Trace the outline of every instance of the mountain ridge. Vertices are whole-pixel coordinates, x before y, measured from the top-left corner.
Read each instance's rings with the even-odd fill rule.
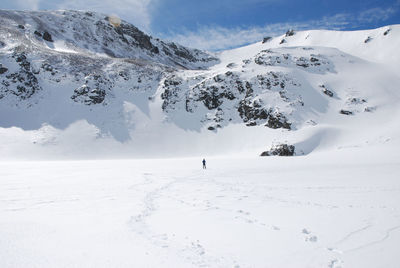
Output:
[[[244,47],[213,54],[183,47],[148,36],[132,25],[118,19],[90,12],[64,11],[32,12],[0,11],[2,23],[0,27],[0,133],[3,151],[18,158],[26,155],[36,156],[99,157],[164,156],[233,152],[247,152],[258,153],[274,144],[296,144],[296,154],[306,154],[326,148],[336,148],[356,143],[358,132],[348,127],[356,125],[368,134],[362,133],[364,142],[380,141],[381,132],[398,133],[392,121],[385,122],[381,130],[371,130],[368,124],[382,122],[389,115],[399,114],[396,103],[400,98],[395,86],[400,80],[400,73],[395,67],[400,54],[394,49],[400,40],[400,25],[387,26],[373,30],[352,32],[312,31],[294,31]],[[85,29],[78,32],[77,25]],[[337,42],[337,48],[330,47]]]

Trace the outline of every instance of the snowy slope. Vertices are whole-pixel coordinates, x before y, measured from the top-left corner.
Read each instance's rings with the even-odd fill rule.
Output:
[[[0,44],[0,129],[2,158],[83,158],[144,157],[236,153],[259,154],[275,144],[285,143],[295,145],[297,155],[307,154],[315,150],[330,150],[353,146],[379,146],[383,143],[398,144],[400,129],[398,123],[400,93],[398,89],[400,74],[396,64],[400,53],[395,49],[400,40],[400,26],[395,25],[373,30],[350,32],[322,31],[289,32],[285,35],[244,47],[219,53],[215,55],[187,48],[150,37],[128,23],[99,14],[71,11],[33,12],[1,11]]]

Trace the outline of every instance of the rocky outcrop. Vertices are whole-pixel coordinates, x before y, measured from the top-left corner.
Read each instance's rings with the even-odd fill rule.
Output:
[[[372,41],[373,38],[369,36],[364,40],[364,43],[370,43],[368,42]]]
[[[254,62],[259,65],[270,66],[296,67],[300,67],[306,71],[314,73],[319,73],[334,72],[334,67],[331,61],[324,56],[311,53],[307,53],[307,56],[295,56],[288,53],[283,53],[279,50],[275,49],[269,49],[267,50],[263,50],[259,53],[258,53],[254,59]]]
[[[283,114],[277,111],[272,108],[266,108],[264,104],[260,100],[256,100],[252,102],[245,100],[240,101],[238,111],[241,117],[247,126],[255,126],[259,124],[259,122],[266,122],[264,126],[274,129],[282,128],[289,129],[291,128],[291,125]]]
[[[238,118],[248,126],[253,126],[262,125],[274,129],[282,128],[290,130],[292,125],[284,112],[280,111],[280,107],[272,106],[269,102],[268,98],[277,98],[282,103],[286,103],[290,106],[303,105],[301,98],[288,91],[288,88],[299,87],[297,83],[282,73],[276,72],[269,72],[263,75],[258,75],[249,80],[243,79],[239,72],[228,71],[211,77],[206,77],[200,76],[184,79],[177,75],[172,75],[165,79],[163,83],[161,97],[163,101],[162,108],[166,113],[178,112],[180,107],[184,106],[187,113],[204,113],[202,122],[209,124],[208,130],[215,130],[226,125],[233,120]]]
[[[270,150],[262,152],[260,156],[294,156],[295,154],[295,147],[294,145],[282,144],[277,144],[279,145],[272,146],[272,147]]]
[[[100,104],[104,102],[106,96],[106,92],[110,90],[111,86],[110,81],[102,76],[98,75],[91,75],[86,78],[85,84],[74,90],[74,94],[70,98],[76,102],[82,103],[86,105],[91,105]]]
[[[28,99],[37,92],[41,90],[37,77],[34,74],[31,69],[31,63],[24,52],[14,52],[11,57],[18,64],[18,68],[14,71],[10,71],[6,68],[2,66],[2,71],[0,90],[0,98],[3,98],[5,95],[10,94],[15,96],[22,100]]]
[[[163,81],[163,91],[161,94],[161,99],[163,100],[162,107],[163,111],[168,112],[175,109],[175,104],[179,102],[180,100],[179,93],[183,90],[179,87],[182,85],[183,81],[181,78],[175,75],[172,75],[168,77]]]
[[[323,93],[328,96],[331,97],[335,96],[334,95],[334,94],[331,90],[327,89],[325,85],[320,85],[319,87],[321,88]]]
[[[51,34],[46,31],[43,33],[43,39],[46,41],[50,42],[54,42],[52,38]]]
[[[6,73],[8,70],[8,68],[4,67],[1,65],[0,66],[0,75]]]
[[[292,29],[291,29],[287,31],[285,35],[286,37],[293,36],[295,33],[296,32]]]
[[[269,37],[264,37],[262,41],[263,44],[268,42],[272,40],[272,37],[271,37],[267,36]]]
[[[353,115],[353,112],[351,111],[346,110],[342,109],[340,110],[340,114],[347,115]]]

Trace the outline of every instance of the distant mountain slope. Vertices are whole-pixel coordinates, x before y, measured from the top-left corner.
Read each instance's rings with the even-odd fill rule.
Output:
[[[179,68],[194,69],[204,68],[215,63],[217,59],[211,55],[199,50],[186,48],[177,44],[156,39],[144,33],[134,26],[117,18],[91,12],[69,11],[44,11],[32,12],[0,10],[0,38],[2,46],[12,47],[23,44],[27,50],[47,50],[59,52],[80,53],[103,54],[113,58],[123,58],[148,60]]]
[[[48,11],[34,12],[0,11],[0,149],[5,153],[3,158],[12,157],[94,157],[167,156],[249,152],[258,154],[273,144],[287,143],[295,145],[297,154],[307,154],[315,150],[395,143],[400,137],[400,129],[395,118],[400,115],[399,100],[400,73],[395,63],[400,54],[395,48],[400,39],[400,26],[395,25],[373,30],[352,32],[320,31],[288,32],[281,37],[267,38],[262,42],[214,55],[152,38],[128,23],[99,14],[70,11]]]

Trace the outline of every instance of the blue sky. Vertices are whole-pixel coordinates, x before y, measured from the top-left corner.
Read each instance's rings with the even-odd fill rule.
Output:
[[[158,37],[178,42],[188,46],[211,50],[218,50],[235,47],[259,41],[264,36],[280,35],[290,28],[297,30],[316,29],[326,29],[345,30],[368,29],[387,25],[400,23],[400,0],[267,0],[128,0],[23,0],[5,1],[1,0],[0,8],[7,9],[39,10],[46,9],[68,9],[89,10],[118,15],[123,19],[134,24],[146,32]]]

